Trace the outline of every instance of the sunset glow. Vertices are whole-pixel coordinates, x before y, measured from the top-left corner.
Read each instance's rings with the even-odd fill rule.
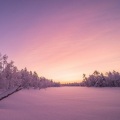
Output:
[[[0,3],[0,53],[9,55],[9,59],[15,61],[15,65],[20,69],[27,67],[28,70],[36,71],[40,76],[44,76],[51,79],[64,83],[73,81],[78,82],[82,80],[82,73],[91,74],[95,69],[104,73],[104,72],[112,70],[120,71],[120,0],[19,0],[1,0]]]

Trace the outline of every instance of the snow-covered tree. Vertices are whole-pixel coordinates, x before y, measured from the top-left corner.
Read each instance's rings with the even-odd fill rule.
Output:
[[[89,75],[89,77],[83,77],[83,81],[79,84],[82,86],[86,86],[91,87],[91,86],[98,87],[120,87],[120,73],[115,71],[111,72],[106,72],[104,76],[104,74],[97,71],[94,71],[92,75]]]
[[[12,61],[8,62],[8,57],[7,55],[3,55],[3,57],[0,53],[0,89],[7,89],[5,90],[13,88],[17,86],[18,87],[27,88],[27,89],[31,87],[37,89],[35,88],[39,88],[39,89],[48,87],[55,86],[55,82],[51,82],[51,80],[49,80],[44,77],[39,77],[37,73],[37,72],[28,71],[27,68],[21,69],[23,70],[18,70],[16,66],[14,66],[14,62]]]

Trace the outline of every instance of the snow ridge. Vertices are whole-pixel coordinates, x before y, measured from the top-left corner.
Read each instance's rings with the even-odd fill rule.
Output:
[[[19,87],[17,86],[15,87],[10,89],[0,94],[0,101],[12,94],[22,89],[19,85]]]

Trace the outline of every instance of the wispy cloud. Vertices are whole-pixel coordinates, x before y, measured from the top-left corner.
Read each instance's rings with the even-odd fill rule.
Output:
[[[31,70],[35,70],[41,75],[52,78],[56,80],[76,80],[81,79],[83,73],[89,73],[95,69],[103,71],[112,70],[113,68],[118,70],[119,63],[120,39],[120,25],[119,23],[120,19],[120,15],[119,0],[111,0],[101,1],[97,0],[85,1],[83,0],[79,1],[67,0],[65,1],[54,1],[50,2],[38,1],[32,2],[24,1],[24,3],[18,4],[16,1],[14,4],[10,4],[8,8],[5,7],[6,1],[1,8],[1,18],[0,23],[2,26],[2,30],[0,27],[0,45],[2,52],[12,56],[16,64],[20,68],[27,67]],[[8,9],[7,13],[5,9]],[[2,2],[0,6],[3,4]],[[14,10],[15,12],[11,12]]]

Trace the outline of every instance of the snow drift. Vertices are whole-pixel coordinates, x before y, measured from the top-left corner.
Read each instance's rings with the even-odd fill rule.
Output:
[[[3,92],[3,93],[0,94],[0,100],[1,100],[16,92],[22,89],[21,87],[16,87],[18,86],[15,87]]]
[[[60,87],[56,88],[50,88],[38,90],[21,90],[8,97],[0,102],[0,120],[119,120],[120,118],[120,88],[96,88],[76,87]]]

